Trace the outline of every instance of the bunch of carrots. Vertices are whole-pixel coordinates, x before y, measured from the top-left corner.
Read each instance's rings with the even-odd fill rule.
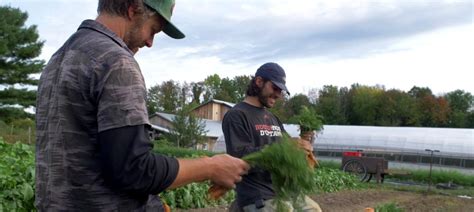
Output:
[[[271,173],[273,188],[275,189],[276,195],[274,200],[277,206],[277,210],[281,211],[284,206],[283,201],[290,201],[293,203],[303,200],[305,195],[309,194],[314,192],[314,168],[316,161],[312,152],[301,147],[294,139],[284,136],[282,140],[274,143],[265,147],[260,151],[247,155],[242,158],[253,167],[259,167],[268,171]],[[208,191],[210,199],[218,199],[224,195],[230,189],[212,184]]]

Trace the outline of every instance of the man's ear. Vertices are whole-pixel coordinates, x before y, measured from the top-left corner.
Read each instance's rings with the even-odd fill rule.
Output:
[[[258,87],[263,87],[265,82],[263,78],[259,76],[258,75],[255,79],[255,82]]]
[[[135,15],[135,8],[133,6],[129,6],[127,12],[127,19],[131,21],[132,21]]]

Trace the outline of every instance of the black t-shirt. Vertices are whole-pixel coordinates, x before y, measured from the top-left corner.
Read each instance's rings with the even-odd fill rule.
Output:
[[[253,152],[259,151],[266,145],[280,140],[285,131],[280,120],[266,109],[253,106],[245,102],[241,102],[235,106],[225,114],[222,126],[225,138],[227,154],[240,158]],[[253,204],[257,201],[271,199],[276,195],[272,187],[272,180],[269,172],[259,168],[252,168],[247,175],[243,176],[243,180],[236,187],[238,205],[241,207],[251,204]]]

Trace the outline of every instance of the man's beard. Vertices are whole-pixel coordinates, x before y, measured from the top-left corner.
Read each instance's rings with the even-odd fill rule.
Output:
[[[268,108],[270,108],[273,107],[268,104],[268,98],[271,96],[264,96],[262,93],[262,89],[260,89],[258,93],[258,99],[261,104],[265,107]]]
[[[141,35],[140,31],[143,26],[145,21],[144,19],[139,19],[141,20],[137,20],[134,26],[125,34],[124,41],[128,48],[133,51],[133,50],[137,48],[141,48],[143,43],[140,36]]]

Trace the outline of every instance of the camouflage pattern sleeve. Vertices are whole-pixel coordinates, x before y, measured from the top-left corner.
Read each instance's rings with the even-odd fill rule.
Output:
[[[102,132],[106,130],[127,126],[131,126],[143,124],[149,124],[149,122],[145,99],[146,97],[146,86],[138,65],[132,57],[122,56],[123,57],[116,58],[114,62],[111,62],[108,76],[104,80],[104,85],[99,97],[97,119],[98,117],[98,131]]]

